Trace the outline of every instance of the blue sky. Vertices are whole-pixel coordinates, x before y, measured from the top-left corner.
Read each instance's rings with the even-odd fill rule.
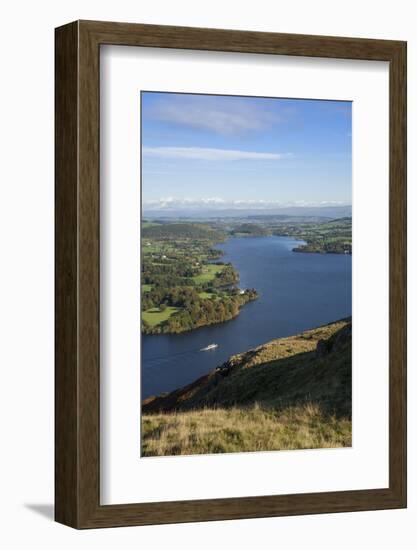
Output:
[[[144,209],[205,208],[269,208],[283,206],[318,206],[351,204],[351,102],[285,99],[142,92],[142,196]]]

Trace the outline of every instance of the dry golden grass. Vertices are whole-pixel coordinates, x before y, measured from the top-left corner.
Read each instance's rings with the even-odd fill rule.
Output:
[[[256,404],[251,407],[220,409],[209,409],[148,415],[142,417],[142,456],[161,456],[261,451],[347,447],[351,446],[351,419],[327,415],[318,405],[309,403],[280,410],[260,406]]]
[[[319,340],[327,340],[350,322],[346,320],[341,320],[336,322],[306,331],[296,335],[284,338],[275,339],[248,352],[233,356],[233,360],[237,363],[242,362],[244,367],[247,368],[272,361],[289,358],[295,355],[310,352],[316,349],[317,344]]]
[[[142,455],[147,456],[181,455],[343,447],[351,446],[351,337],[350,320],[346,319],[290,337],[274,340],[247,352],[231,357],[226,365],[187,386],[160,398],[151,398],[142,405]],[[319,353],[316,345],[321,341]]]

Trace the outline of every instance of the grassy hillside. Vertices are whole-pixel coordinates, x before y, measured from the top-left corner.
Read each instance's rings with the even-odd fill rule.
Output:
[[[239,355],[233,356],[223,365],[189,385],[163,396],[149,398],[142,403],[142,453],[146,456],[310,448],[351,446],[351,320],[342,320],[292,337],[278,339]]]
[[[222,232],[214,229],[206,224],[198,223],[177,223],[155,224],[145,223],[142,227],[142,238],[155,238],[162,239],[166,238],[170,239],[175,238],[206,239],[214,241],[224,240],[225,234]]]
[[[156,415],[146,415],[143,426],[145,433],[143,447],[143,456],[183,455],[240,452],[343,447],[351,445],[351,419],[324,415],[319,406],[312,404],[297,406],[280,411],[255,405],[249,408],[213,409],[204,409],[193,412]]]

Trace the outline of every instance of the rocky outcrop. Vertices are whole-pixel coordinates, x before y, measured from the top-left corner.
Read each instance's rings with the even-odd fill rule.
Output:
[[[349,323],[330,338],[326,340],[321,339],[317,342],[316,351],[316,358],[322,358],[333,352],[341,350],[346,344],[351,341],[352,335],[352,323]]]

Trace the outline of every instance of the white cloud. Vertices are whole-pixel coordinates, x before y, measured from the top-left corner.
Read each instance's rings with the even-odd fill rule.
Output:
[[[252,131],[260,131],[269,127],[275,122],[280,121],[276,113],[259,107],[256,103],[241,99],[233,98],[233,100],[211,96],[189,96],[186,98],[178,97],[161,100],[150,108],[149,114],[152,118],[166,122],[188,126],[201,129],[228,136],[233,135],[238,135]]]
[[[184,209],[189,210],[208,209],[223,210],[228,209],[244,210],[248,209],[255,210],[268,210],[292,207],[306,207],[349,206],[348,203],[341,201],[322,201],[318,202],[300,201],[285,202],[276,200],[252,199],[244,199],[228,200],[218,197],[196,198],[184,197],[186,198],[170,197],[167,197],[159,199],[149,200],[143,202],[143,208],[148,211],[155,210],[169,210]]]
[[[143,147],[142,151],[145,156],[173,159],[220,161],[253,160],[278,160],[289,157],[289,154],[257,152],[211,148],[189,147]]]

